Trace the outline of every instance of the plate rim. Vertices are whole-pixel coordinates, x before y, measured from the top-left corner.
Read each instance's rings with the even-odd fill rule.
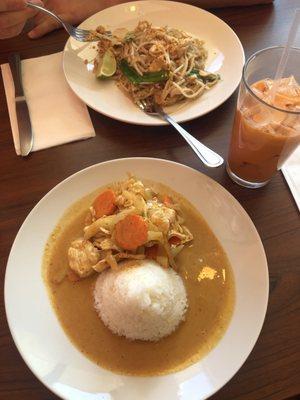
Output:
[[[45,382],[31,366],[30,361],[18,342],[8,311],[8,281],[7,277],[8,273],[9,265],[14,249],[27,221],[38,207],[59,187],[70,180],[84,172],[98,167],[104,164],[110,164],[132,160],[141,161],[161,162],[167,164],[176,165],[201,175],[218,186],[221,191],[227,195],[238,205],[250,224],[256,237],[257,243],[259,245],[265,268],[264,269],[265,290],[264,297],[265,301],[262,308],[263,312],[261,316],[261,319],[257,325],[257,335],[253,336],[249,352],[248,350],[239,366],[234,368],[234,372],[207,396],[200,399],[203,400],[207,399],[216,393],[226,385],[236,374],[244,364],[252,352],[258,340],[265,322],[269,299],[269,275],[268,262],[265,250],[262,241],[254,223],[245,209],[237,199],[224,187],[218,182],[202,172],[196,169],[181,163],[162,158],[148,157],[123,157],[125,158],[114,159],[100,162],[79,170],[68,176],[57,184],[44,195],[34,206],[30,211],[20,226],[10,249],[6,265],[4,281],[4,303],[5,313],[9,330],[15,345],[21,357],[29,369],[42,385],[63,400],[72,400],[72,398],[63,396],[56,388]],[[148,378],[161,378],[161,376],[154,376]],[[123,375],[115,373],[111,371],[115,375]],[[132,376],[132,378],[140,378],[138,377]],[[72,346],[76,346],[71,342]],[[167,374],[167,376],[173,374]]]
[[[245,53],[242,43],[235,31],[223,20],[214,14],[200,7],[190,4],[177,1],[161,0],[136,0],[123,3],[117,4],[99,11],[82,21],[78,27],[80,28],[89,20],[109,9],[120,8],[127,5],[137,3],[139,4],[144,3],[166,3],[169,5],[179,5],[191,8],[198,12],[212,16],[222,24],[226,26],[235,38],[241,52],[242,65],[244,65],[246,60]],[[111,115],[106,112],[100,111],[89,102],[84,101],[74,88],[68,78],[66,70],[66,50],[72,39],[68,38],[63,50],[62,62],[63,72],[66,80],[73,93],[90,108],[96,112],[114,120],[132,125],[143,126],[164,126],[169,124],[161,119],[149,116],[149,120],[137,122],[138,121],[129,120],[118,116],[118,114],[114,116]],[[177,118],[176,115],[171,115],[176,122],[183,123],[194,120],[206,115],[219,107],[229,99],[235,91],[239,85],[242,77],[242,68],[240,74],[240,78],[235,86],[232,88],[227,97],[216,103],[213,107],[199,115],[183,118]],[[150,118],[153,118],[152,122]]]

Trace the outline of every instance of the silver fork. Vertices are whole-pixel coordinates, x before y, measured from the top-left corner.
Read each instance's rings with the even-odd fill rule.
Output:
[[[218,167],[224,163],[224,159],[218,154],[200,142],[179,125],[171,116],[164,112],[164,110],[158,104],[154,103],[146,102],[145,100],[141,100],[136,103],[146,114],[153,116],[157,116],[163,119],[174,127],[192,148],[196,154],[205,165],[213,168]]]
[[[64,28],[69,34],[72,37],[76,40],[82,42],[90,42],[97,41],[100,39],[92,36],[92,31],[91,31],[79,28],[76,28],[70,24],[66,22],[65,22],[54,13],[47,9],[41,6],[28,2],[27,1],[27,6],[38,10],[52,17],[58,21]]]

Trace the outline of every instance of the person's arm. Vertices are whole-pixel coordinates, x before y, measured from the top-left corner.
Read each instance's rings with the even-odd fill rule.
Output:
[[[0,40],[18,35],[23,29],[24,25],[28,19],[34,17],[35,28],[29,32],[29,37],[34,38],[38,38],[49,32],[61,27],[55,20],[42,13],[27,7],[25,0],[0,0]],[[72,24],[77,24],[97,12],[110,6],[126,2],[126,0],[44,0],[45,7],[53,11],[64,20]],[[245,5],[269,3],[274,0],[178,0],[201,7],[208,8],[241,5]],[[41,0],[30,0],[37,4],[43,4]]]
[[[10,37],[17,36],[22,31],[25,24],[28,19],[34,17],[37,13],[37,11],[27,8],[25,0],[0,0],[0,39],[5,39]],[[35,0],[34,3],[37,4],[44,4],[39,0]]]

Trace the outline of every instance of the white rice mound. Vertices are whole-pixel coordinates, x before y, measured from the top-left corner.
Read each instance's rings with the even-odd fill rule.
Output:
[[[114,333],[132,340],[157,341],[162,338],[171,334],[184,319],[188,305],[186,291],[181,277],[171,268],[165,269],[161,267],[153,261],[145,260],[135,267],[121,268],[118,270],[110,270],[102,272],[97,279],[94,292],[94,299],[95,309],[105,325]]]

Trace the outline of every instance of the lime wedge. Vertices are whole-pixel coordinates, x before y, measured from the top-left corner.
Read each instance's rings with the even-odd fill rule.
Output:
[[[100,60],[96,73],[97,78],[107,78],[112,76],[115,74],[117,65],[115,57],[113,53],[109,50],[107,50],[104,55],[102,60]]]

